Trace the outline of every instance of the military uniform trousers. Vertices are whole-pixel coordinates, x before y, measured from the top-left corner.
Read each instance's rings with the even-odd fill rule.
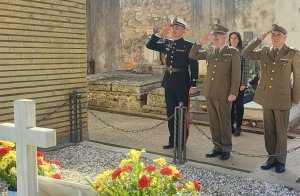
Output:
[[[232,102],[230,102],[226,99],[206,98],[208,113],[210,121],[210,127],[212,138],[215,143],[214,144],[214,150],[219,151],[226,152],[230,152],[232,149],[232,140],[231,133],[232,135],[231,126],[231,112]]]
[[[286,155],[287,147],[287,131],[289,119],[289,114],[290,110],[281,110],[263,109],[264,125],[265,135],[265,146],[268,153],[270,155],[277,153],[281,154],[278,156],[273,157],[273,156],[269,158],[267,162],[270,164],[275,162],[276,160],[281,163],[285,164],[286,163],[286,159],[287,153]]]
[[[167,117],[170,118],[175,112],[175,107],[179,106],[179,104],[181,101],[186,108],[188,105],[189,89],[180,89],[182,90],[176,89],[172,89],[166,88],[165,91],[165,98],[167,113]],[[168,120],[168,127],[170,135],[169,138],[169,143],[173,144],[174,142],[174,117]]]

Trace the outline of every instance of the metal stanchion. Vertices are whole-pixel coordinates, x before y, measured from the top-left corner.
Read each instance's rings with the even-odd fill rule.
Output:
[[[69,97],[70,101],[69,102],[70,124],[70,142],[75,143],[81,141],[82,141],[82,104],[80,100],[81,100],[81,95],[77,93],[78,92],[74,90],[70,95]]]
[[[185,163],[186,161],[186,143],[187,129],[186,122],[187,108],[183,106],[183,103],[181,102],[178,104],[180,105],[175,108],[174,125],[174,147],[175,145],[174,151],[174,155],[173,162],[176,163]]]

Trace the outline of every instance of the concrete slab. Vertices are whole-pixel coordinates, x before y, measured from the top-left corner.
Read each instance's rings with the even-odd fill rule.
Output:
[[[300,176],[300,167],[297,165],[300,161],[300,150],[288,154],[287,166],[286,167],[287,171],[283,174],[278,174],[273,171],[261,171],[259,167],[265,162],[266,158],[251,157],[251,155],[266,155],[263,135],[243,132],[240,137],[233,137],[233,150],[247,154],[247,156],[233,154],[228,161],[222,161],[217,158],[206,158],[205,155],[213,146],[211,142],[198,130],[201,130],[210,137],[209,127],[191,125],[191,131],[187,146],[187,155],[188,163],[194,165],[201,165],[198,167],[209,167],[241,176],[245,176],[270,182],[286,185],[300,189],[300,183],[295,183]],[[140,149],[145,148],[147,152],[161,155],[172,158],[173,154],[173,149],[167,150],[162,149],[162,145],[166,143],[168,139],[168,131],[166,122],[161,120],[117,114],[95,111],[90,111],[107,123],[104,124],[89,113],[89,134],[90,140],[119,147]],[[288,149],[300,146],[300,140],[294,139],[288,139]],[[164,123],[157,127],[156,126],[158,123]]]

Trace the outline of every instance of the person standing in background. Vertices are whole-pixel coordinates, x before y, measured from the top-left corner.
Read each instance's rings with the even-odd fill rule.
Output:
[[[231,116],[231,120],[232,134],[235,136],[240,136],[241,132],[241,127],[243,119],[244,111],[244,94],[245,90],[248,86],[249,75],[250,69],[250,65],[249,60],[241,56],[241,80],[237,98],[236,99],[232,104]],[[231,32],[229,35],[229,46],[231,46],[237,49],[241,52],[242,52],[242,48],[243,46],[241,36],[239,32]],[[234,127],[234,123],[236,123],[236,127]]]
[[[171,116],[175,113],[175,107],[179,105],[181,101],[185,107],[188,107],[189,94],[194,94],[196,91],[196,85],[198,77],[198,62],[189,58],[188,56],[191,48],[192,47],[192,43],[184,39],[183,37],[186,31],[187,25],[183,19],[179,17],[174,17],[170,24],[165,27],[157,34],[153,34],[146,46],[149,49],[161,52],[166,54],[166,70],[163,77],[162,86],[165,90],[165,99],[167,111],[169,134],[170,132],[169,140],[167,144],[163,146],[163,149],[169,149],[174,147],[174,117]],[[159,42],[161,37],[166,37],[171,31],[172,39],[167,39],[163,42]]]

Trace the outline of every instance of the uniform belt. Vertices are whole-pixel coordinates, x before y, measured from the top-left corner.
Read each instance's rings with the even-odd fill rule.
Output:
[[[187,70],[186,69],[182,69],[171,67],[173,66],[168,66],[170,67],[166,67],[166,68],[170,73],[175,72],[186,72]]]

